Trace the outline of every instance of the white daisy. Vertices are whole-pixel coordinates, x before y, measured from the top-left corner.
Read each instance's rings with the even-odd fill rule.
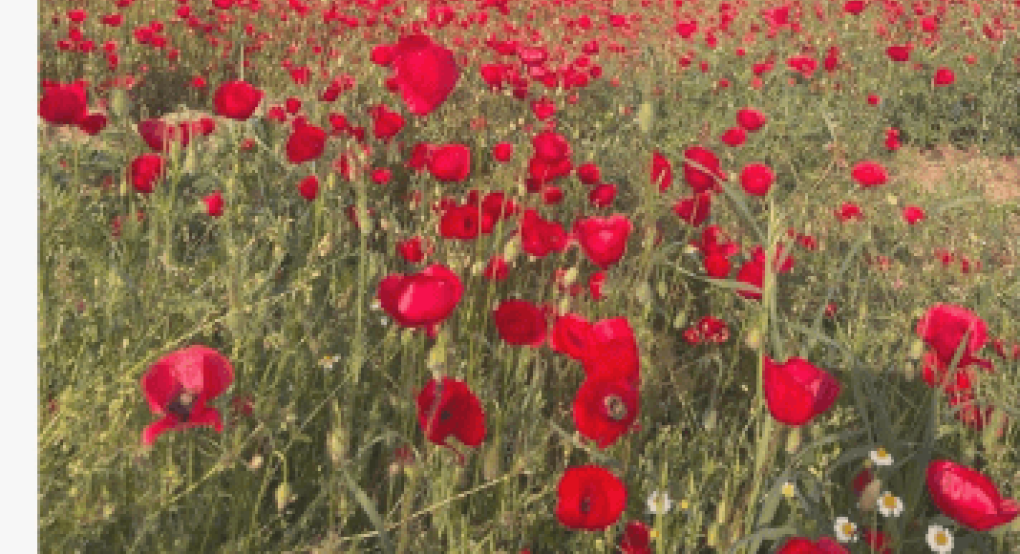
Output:
[[[335,364],[340,360],[340,356],[335,355],[333,356],[325,356],[319,361],[319,365],[325,370],[331,370]]]
[[[926,537],[927,542],[932,551],[938,554],[946,554],[952,551],[953,545],[953,535],[945,528],[936,524],[932,524],[928,529]]]
[[[648,512],[654,515],[665,514],[671,510],[673,503],[668,494],[668,492],[653,491],[649,496],[647,500]]]
[[[870,457],[876,466],[890,466],[894,462],[892,457],[884,448],[880,447],[879,448],[870,452]]]
[[[900,498],[895,496],[890,491],[886,491],[878,498],[878,509],[883,516],[890,517],[897,517],[903,512],[904,508],[903,502]]]
[[[846,517],[841,516],[836,519],[834,528],[837,540],[842,543],[851,542],[855,542],[857,539],[857,526]]]

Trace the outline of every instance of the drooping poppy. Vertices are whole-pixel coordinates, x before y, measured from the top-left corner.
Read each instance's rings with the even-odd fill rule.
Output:
[[[455,450],[447,442],[451,435],[466,446],[477,447],[483,442],[486,435],[486,424],[484,411],[477,397],[467,386],[465,382],[444,376],[439,382],[431,378],[416,398],[418,421],[427,439],[432,443]]]
[[[224,392],[233,381],[234,373],[230,362],[221,354],[212,348],[197,345],[170,353],[151,366],[141,380],[141,386],[152,413],[163,417],[144,429],[142,435],[142,443],[150,447],[160,435],[168,431],[196,426],[211,426],[218,432],[222,431],[222,422],[219,412],[214,408],[207,406],[208,402]]]
[[[463,285],[459,276],[443,265],[435,264],[418,273],[409,275],[395,274],[389,275],[380,282],[377,294],[381,307],[400,325],[406,327],[428,327],[442,322],[452,313],[463,293]]]
[[[929,465],[926,472],[926,481],[928,490],[935,505],[942,513],[961,524],[975,531],[986,531],[1013,521],[1020,512],[1020,503],[1013,499],[1004,499],[992,481],[985,475],[973,469],[948,460],[934,460]]]
[[[594,531],[602,530],[617,521],[625,508],[627,499],[627,490],[622,481],[606,469],[592,465],[568,467],[558,485],[558,501],[556,509],[556,517],[564,526],[574,529],[582,529]]]
[[[642,521],[634,520],[627,523],[621,536],[619,544],[620,550],[625,554],[651,554],[651,531],[649,526]]]
[[[745,130],[749,132],[753,132],[757,131],[763,127],[767,121],[766,116],[761,112],[753,108],[745,108],[738,111],[736,118],[738,125]]]
[[[769,411],[776,420],[790,426],[802,426],[818,415],[830,409],[839,395],[841,388],[839,381],[829,373],[800,358],[795,357],[782,364],[776,364],[766,354],[763,358],[762,381],[766,403]]]
[[[587,349],[582,362],[587,378],[598,378],[611,380],[618,379],[628,380],[636,384],[640,379],[640,359],[638,346],[632,329],[627,318],[619,317],[599,321],[591,325],[591,346]]]
[[[668,159],[657,150],[653,152],[651,171],[651,181],[653,185],[657,185],[660,193],[665,191],[671,186],[673,179],[672,166]]]
[[[720,181],[726,178],[721,170],[719,160],[711,150],[700,146],[696,146],[684,150],[685,162],[683,166],[684,179],[696,194],[709,191],[721,191]]]
[[[576,360],[581,361],[585,358],[587,350],[594,341],[594,337],[591,324],[587,319],[575,314],[565,314],[555,319],[550,340],[550,345],[554,351],[560,352]]]

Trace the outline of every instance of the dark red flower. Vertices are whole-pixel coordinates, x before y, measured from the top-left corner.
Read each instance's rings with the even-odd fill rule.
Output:
[[[504,280],[508,277],[509,267],[506,261],[500,256],[493,256],[489,261],[483,272],[483,276],[487,279],[496,281],[500,281]]]
[[[616,214],[607,218],[593,217],[575,220],[573,231],[579,244],[591,261],[604,270],[617,263],[622,257],[625,252],[628,238],[633,226],[627,216]]]
[[[700,146],[695,146],[684,151],[685,162],[683,166],[684,179],[696,194],[709,191],[721,191],[720,181],[726,177],[721,171],[719,161],[715,154],[708,149]]]
[[[423,261],[425,256],[424,241],[422,237],[416,236],[397,243],[396,248],[399,255],[406,261],[410,263],[419,263]]]
[[[946,67],[939,67],[934,74],[933,81],[934,86],[945,86],[953,84],[955,81],[955,75],[953,71]]]
[[[369,111],[373,119],[373,134],[376,138],[387,142],[393,138],[403,127],[405,123],[403,116],[400,113],[389,110],[385,105],[379,105]]]
[[[693,197],[679,200],[672,208],[674,213],[682,220],[695,227],[699,226],[706,220],[710,213],[711,205],[711,192],[696,193]]]
[[[542,258],[552,252],[563,252],[569,244],[567,233],[559,223],[542,219],[534,209],[529,209],[524,211],[519,224],[519,231],[523,251],[533,256]]]
[[[1020,503],[1012,499],[1004,499],[992,481],[985,475],[973,469],[948,460],[934,460],[929,464],[926,474],[927,488],[936,507],[944,514],[959,523],[975,531],[986,531],[1013,521],[1020,513]]]
[[[209,407],[205,404],[224,392],[233,381],[233,369],[229,361],[217,351],[208,347],[196,345],[170,353],[151,366],[141,380],[141,386],[151,411],[162,418],[145,428],[142,434],[142,443],[150,447],[159,436],[167,431],[195,426],[212,426],[218,432],[222,432],[222,422],[219,412],[214,408]]]
[[[974,363],[988,367],[989,362],[973,357],[987,341],[987,325],[980,317],[963,307],[949,304],[936,304],[930,308],[918,322],[916,332],[935,352],[942,364],[948,367],[952,361],[958,348],[960,348],[966,336],[967,338],[958,367],[965,367]]]
[[[236,120],[245,120],[249,118],[262,100],[264,92],[243,81],[231,81],[221,84],[215,93],[213,100],[216,114]]]
[[[868,188],[884,184],[888,179],[888,175],[885,169],[882,165],[875,162],[867,161],[862,161],[855,165],[852,170],[852,178],[863,188]]]
[[[626,318],[621,317],[597,321],[591,327],[592,341],[582,360],[584,370],[588,378],[612,380],[620,379],[628,380],[636,384],[640,381],[640,358],[636,340],[633,331]]]
[[[391,66],[394,70],[393,82],[411,113],[421,116],[429,114],[445,101],[454,88],[459,78],[460,71],[451,51],[435,43],[426,35],[416,34],[402,37],[394,47]]]
[[[573,417],[576,426],[581,435],[594,441],[600,449],[609,446],[630,429],[637,415],[639,407],[638,391],[634,382],[630,379],[610,378],[601,378],[597,376],[587,378],[578,391],[573,404]]]
[[[298,164],[318,158],[324,152],[327,135],[322,128],[307,124],[300,124],[295,126],[286,144],[286,152],[288,161],[293,164]]]
[[[319,188],[319,180],[315,175],[311,175],[302,179],[298,184],[298,190],[302,197],[309,201],[313,201],[317,197]]]
[[[869,552],[880,554],[892,554],[891,541],[887,535],[881,531],[869,527],[864,529],[863,534],[863,541],[869,548]]]
[[[745,108],[738,111],[736,118],[739,125],[745,130],[749,132],[755,132],[765,125],[767,119],[763,113],[753,108]]]
[[[786,363],[776,364],[767,356],[763,356],[762,384],[768,409],[774,418],[779,422],[796,427],[807,423],[816,416],[829,410],[839,395],[841,388],[840,383],[832,375],[801,358],[790,358]]]
[[[471,151],[467,146],[458,144],[451,144],[431,148],[429,155],[428,162],[428,168],[433,177],[442,182],[462,182],[466,180],[471,171]]]
[[[556,509],[556,517],[564,526],[574,529],[582,529],[596,531],[604,529],[618,520],[626,506],[627,491],[622,481],[607,470],[597,466],[588,465],[568,468],[561,479],[558,488],[558,501]]]
[[[39,115],[46,121],[51,124],[61,125],[66,124],[79,124],[86,115],[87,109],[87,99],[85,85],[81,82],[67,84],[56,84],[45,88],[39,106]]]
[[[164,162],[162,157],[157,154],[143,154],[136,157],[129,166],[129,178],[135,190],[141,193],[153,193],[155,182],[162,176],[164,169]]]
[[[759,196],[767,195],[775,179],[775,175],[772,169],[768,165],[755,163],[745,166],[742,170],[740,176],[740,180],[742,188],[747,194]]]
[[[912,47],[913,46],[909,45],[895,45],[887,47],[886,50],[887,55],[892,61],[899,62],[904,62],[909,60]]]
[[[435,264],[418,273],[409,275],[395,274],[389,275],[380,282],[377,295],[382,308],[400,325],[406,327],[421,327],[432,326],[442,322],[452,313],[463,293],[463,286],[459,277],[445,266]]]
[[[591,186],[600,184],[601,174],[599,167],[594,163],[586,163],[577,167],[575,171],[578,178],[582,183]]]
[[[548,327],[546,316],[542,309],[529,302],[522,300],[503,300],[492,313],[493,320],[502,339],[507,343],[513,345],[525,345],[535,347],[543,345],[546,339]]]
[[[513,152],[513,145],[509,143],[499,143],[494,146],[492,152],[493,158],[501,162],[506,162],[511,159]]]
[[[79,128],[90,136],[96,135],[104,129],[108,122],[106,115],[99,113],[93,113],[85,116],[78,124]]]
[[[651,543],[651,535],[649,526],[641,521],[634,520],[627,523],[620,538],[619,547],[623,554],[652,554]]]
[[[223,213],[224,200],[220,191],[215,191],[215,192],[204,197],[203,200],[206,205],[208,214],[213,217],[220,217]]]
[[[479,400],[463,381],[444,376],[440,382],[431,378],[416,399],[418,421],[427,439],[435,444],[453,449],[447,442],[451,435],[466,446],[477,447],[483,442],[486,435],[485,415]]]
[[[673,177],[671,164],[667,158],[657,151],[653,152],[651,171],[651,181],[653,185],[657,185],[660,193],[668,189],[672,183]]]

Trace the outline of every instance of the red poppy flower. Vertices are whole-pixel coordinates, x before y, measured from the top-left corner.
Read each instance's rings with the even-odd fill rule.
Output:
[[[829,537],[822,537],[813,542],[809,539],[801,537],[796,537],[787,540],[780,549],[776,551],[776,554],[849,554],[849,551],[835,540]]]
[[[987,324],[975,314],[960,306],[945,304],[936,304],[930,308],[918,322],[916,332],[935,352],[942,364],[948,367],[966,335],[969,337],[957,367],[965,367],[974,363],[988,367],[989,362],[973,357],[981,349],[987,340]]]
[[[231,81],[221,84],[215,93],[213,100],[216,114],[236,120],[245,120],[249,118],[262,100],[264,92],[243,81]]]
[[[682,220],[695,227],[699,226],[706,220],[710,213],[711,203],[711,193],[708,192],[696,193],[693,197],[679,200],[672,208],[673,212]]]
[[[973,469],[948,460],[935,460],[929,464],[926,474],[927,488],[936,507],[944,514],[959,523],[975,531],[985,531],[1009,523],[1020,514],[1020,503],[1012,499],[1004,499],[992,481],[985,475]]]
[[[843,12],[853,15],[858,15],[863,12],[866,6],[866,2],[863,0],[847,0],[843,6]]]
[[[444,376],[440,382],[431,378],[416,399],[418,421],[427,439],[434,444],[453,449],[447,442],[451,435],[463,444],[470,447],[477,447],[483,442],[486,435],[485,415],[479,400],[463,381]]]
[[[379,105],[370,110],[370,114],[373,119],[373,135],[378,139],[388,142],[402,129],[405,124],[404,118],[400,113],[389,110],[385,105]]]
[[[418,273],[409,275],[395,274],[389,275],[380,282],[377,295],[382,308],[400,325],[406,327],[423,327],[436,325],[444,320],[452,313],[463,293],[463,286],[459,277],[445,266],[435,264]]]
[[[591,186],[598,185],[601,181],[601,175],[600,168],[594,163],[586,163],[577,167],[575,171],[578,178],[582,183]]]
[[[511,159],[513,152],[513,145],[509,143],[499,143],[494,146],[492,152],[493,158],[501,162],[506,162]]]
[[[99,113],[92,113],[94,114],[89,114],[79,121],[78,125],[81,130],[91,136],[95,136],[104,129],[108,122],[106,115]]]
[[[740,177],[741,186],[747,194],[759,196],[764,196],[768,193],[775,179],[775,175],[772,169],[768,166],[764,164],[749,164],[742,169]]]
[[[554,163],[571,156],[571,148],[569,143],[563,135],[552,131],[545,131],[535,135],[532,139],[532,143],[534,150],[534,157],[544,162],[550,163]]]
[[[945,86],[953,84],[955,81],[955,75],[953,71],[946,67],[939,67],[934,74],[933,81],[934,86]]]
[[[627,523],[625,527],[619,543],[620,550],[625,554],[651,554],[651,535],[649,526],[642,521],[634,520]]]
[[[721,135],[720,140],[727,145],[733,147],[737,147],[745,143],[747,134],[743,128],[738,126],[727,130]]]
[[[912,46],[908,44],[909,45],[896,45],[887,47],[886,50],[887,55],[892,61],[899,62],[904,62],[909,60]]]
[[[740,127],[749,132],[755,132],[765,125],[767,118],[762,112],[752,108],[746,108],[738,111],[736,118]]]
[[[863,213],[859,206],[850,202],[844,202],[835,213],[838,219],[842,222],[846,222],[852,220],[863,220],[864,218]]]
[[[525,345],[535,347],[541,346],[546,340],[548,324],[543,310],[531,303],[523,300],[503,300],[492,314],[494,322],[502,339],[507,343],[513,345]]]
[[[802,426],[818,415],[830,409],[840,393],[841,385],[835,377],[801,358],[790,358],[786,363],[776,364],[767,356],[763,356],[762,380],[767,406],[773,417],[779,422],[793,426]]]
[[[699,146],[695,146],[684,151],[685,162],[683,166],[684,179],[696,194],[709,191],[721,191],[719,180],[725,179],[725,175],[721,172],[719,159],[709,149]]]
[[[554,351],[561,352],[574,359],[580,361],[585,359],[588,348],[592,345],[594,338],[591,323],[584,318],[575,314],[566,314],[555,319],[550,340],[550,345]]]
[[[592,217],[576,220],[573,227],[573,231],[578,241],[588,258],[603,270],[607,269],[618,262],[626,251],[626,243],[633,226],[627,216],[616,214],[607,218]]]
[[[302,197],[309,201],[314,201],[318,194],[319,182],[315,175],[311,175],[302,179],[298,184],[298,190]]]
[[[523,214],[520,221],[519,230],[522,248],[528,254],[541,258],[552,252],[563,252],[569,244],[567,233],[559,223],[542,219],[534,209],[527,209]]]
[[[884,184],[888,179],[888,175],[885,169],[882,165],[875,162],[867,161],[861,161],[852,168],[852,177],[862,188],[868,188]]]
[[[327,135],[322,128],[307,124],[297,124],[294,128],[286,144],[286,152],[288,161],[293,164],[298,164],[318,158],[324,151]]]
[[[556,509],[556,517],[564,526],[574,529],[582,529],[596,531],[604,529],[618,520],[626,506],[627,491],[622,481],[607,470],[598,466],[588,465],[568,468],[561,479],[558,488],[558,501]]]
[[[470,172],[471,164],[471,151],[467,146],[455,144],[432,147],[427,163],[430,173],[438,180],[442,182],[462,182],[466,180]]]
[[[143,154],[136,157],[129,166],[129,177],[134,189],[141,193],[153,193],[155,181],[162,176],[164,168],[164,162],[162,157],[157,154]]]
[[[435,43],[426,35],[416,34],[402,37],[394,47],[391,66],[394,70],[393,82],[411,113],[420,116],[429,114],[445,101],[454,88],[459,78],[460,71],[451,51]]]
[[[597,321],[591,326],[592,341],[582,361],[587,378],[604,379],[608,380],[623,379],[636,383],[640,380],[640,361],[638,348],[633,331],[626,318],[621,317]]]
[[[57,125],[70,124],[77,124],[86,116],[87,108],[87,99],[85,85],[81,82],[67,84],[56,84],[45,88],[39,107],[39,115],[48,123]]]
[[[215,191],[214,193],[204,197],[203,200],[206,205],[208,214],[213,217],[220,217],[223,213],[224,200],[220,191]]]
[[[639,407],[638,391],[634,382],[628,379],[595,378],[587,378],[578,391],[573,404],[573,417],[576,426],[581,435],[595,441],[597,446],[601,449],[615,443],[618,438],[630,429],[637,415]]]
[[[409,263],[419,263],[424,260],[425,252],[423,247],[424,241],[421,237],[416,236],[397,243],[396,248],[398,253],[403,259]]]
[[[151,366],[141,380],[141,386],[151,411],[163,417],[145,428],[142,434],[142,443],[150,447],[159,436],[167,431],[195,426],[212,426],[218,432],[222,432],[222,421],[218,411],[205,404],[225,391],[233,381],[233,368],[227,359],[217,351],[208,347],[196,345],[170,353]]]
[[[166,152],[170,147],[171,142],[178,139],[178,128],[172,125],[168,125],[161,120],[155,119],[148,119],[138,123],[138,133],[152,150],[159,153]],[[182,144],[186,147],[186,142],[182,140]]]
[[[611,206],[617,195],[617,189],[616,185],[608,183],[602,183],[592,188],[589,192],[588,196],[590,205],[596,208],[607,208]]]
[[[658,185],[660,193],[665,191],[671,186],[673,178],[672,167],[668,159],[659,152],[654,150],[652,159],[651,176],[651,181],[653,185]]]
[[[904,208],[902,213],[905,221],[912,226],[926,217],[924,210],[916,206],[908,206]]]

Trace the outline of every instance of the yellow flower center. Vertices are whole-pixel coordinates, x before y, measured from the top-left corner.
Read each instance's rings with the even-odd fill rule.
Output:
[[[948,538],[944,532],[938,532],[935,537],[935,542],[940,546],[945,546],[948,542]]]

